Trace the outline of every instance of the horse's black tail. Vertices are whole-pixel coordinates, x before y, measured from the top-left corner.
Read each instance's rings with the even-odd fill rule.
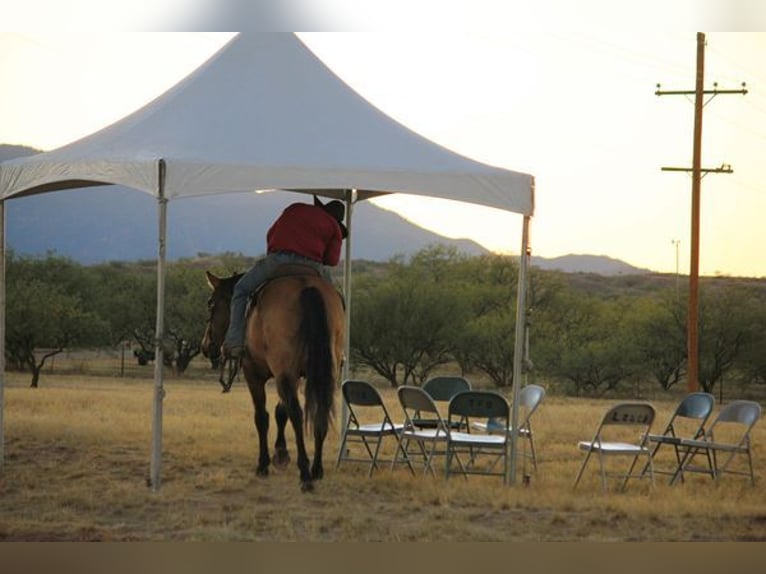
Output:
[[[303,289],[300,296],[302,313],[300,332],[306,355],[305,419],[307,427],[313,426],[314,430],[326,432],[333,414],[335,389],[333,357],[327,311],[321,294],[317,288],[311,287]]]

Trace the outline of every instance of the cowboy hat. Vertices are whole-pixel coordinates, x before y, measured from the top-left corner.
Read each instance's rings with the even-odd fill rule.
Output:
[[[335,200],[331,201],[324,205],[319,198],[314,194],[314,205],[321,207],[337,221],[340,227],[342,238],[345,239],[348,235],[348,231],[343,222],[345,215],[345,206],[341,201]]]

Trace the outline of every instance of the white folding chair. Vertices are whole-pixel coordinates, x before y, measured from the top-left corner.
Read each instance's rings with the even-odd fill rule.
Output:
[[[705,426],[714,409],[715,399],[713,395],[705,392],[695,392],[687,395],[680,401],[675,410],[661,434],[651,434],[647,437],[652,445],[652,459],[655,474],[662,474],[675,476],[681,464],[684,448],[680,446],[682,439],[697,439],[703,437],[705,433]],[[658,454],[662,446],[673,447],[675,462],[672,470],[658,470]],[[712,470],[712,459],[708,456],[708,465]],[[648,471],[648,466],[644,466],[644,472]],[[683,475],[679,476],[683,481]]]
[[[531,422],[532,416],[544,399],[545,393],[544,387],[530,383],[519,391],[519,399],[520,415],[518,436],[524,440],[524,446],[529,445],[529,453],[526,452],[526,448],[520,453],[524,461],[523,475],[526,476],[526,460],[531,459],[535,473],[537,469],[537,458]],[[486,421],[471,421],[471,428],[493,434],[505,432],[506,427],[510,433],[513,428],[508,426],[508,422],[500,418],[489,417]]]
[[[716,482],[724,473],[749,476],[752,486],[756,485],[752,461],[751,440],[751,430],[761,417],[761,408],[759,403],[746,400],[736,400],[724,406],[702,438],[698,439],[682,439],[679,446],[687,450],[671,482],[673,483],[686,472],[696,472],[710,474]],[[706,467],[692,466],[691,464],[695,456],[705,453],[709,462]],[[747,470],[734,468],[730,465],[738,455],[747,459]],[[726,456],[722,465],[718,459],[719,455]]]
[[[383,441],[387,436],[395,439],[397,451],[401,449],[400,433],[403,427],[401,423],[394,423],[391,418],[380,394],[370,383],[360,380],[345,380],[341,388],[344,401],[348,408],[348,419],[343,431],[336,465],[336,469],[340,467],[341,461],[356,462],[369,462],[369,469],[368,476],[372,476],[374,469],[378,467],[379,455]],[[355,453],[350,449],[353,444],[361,445],[363,449],[354,447]],[[367,457],[361,457],[362,453],[366,453]]]
[[[506,399],[498,393],[489,391],[463,391],[454,396],[449,402],[448,411],[448,430],[446,472],[448,479],[451,473],[453,460],[457,462],[461,472],[466,478],[470,474],[502,476],[504,484],[508,482],[510,434],[508,426],[510,408]],[[473,433],[456,430],[450,423],[468,420],[473,417],[488,418],[499,421],[505,421],[505,428],[496,434]],[[464,464],[460,458],[460,454],[467,455],[469,462]],[[503,461],[500,470],[495,470],[498,460]],[[485,455],[491,455],[491,462],[487,461]]]
[[[401,433],[401,450],[398,450],[392,466],[398,462],[400,453],[412,472],[415,473],[412,465],[413,455],[412,449],[415,444],[424,464],[424,474],[429,472],[434,476],[433,461],[435,457],[446,453],[446,445],[449,435],[447,424],[440,414],[432,398],[422,388],[413,386],[401,386],[397,392],[399,401],[404,413],[404,426]],[[426,428],[417,425],[414,421],[425,413],[433,425]]]
[[[606,413],[590,441],[580,441],[577,446],[586,454],[576,478],[574,486],[576,488],[593,453],[597,455],[600,467],[602,490],[607,491],[607,476],[624,478],[622,488],[626,488],[629,478],[641,478],[646,476],[644,472],[632,473],[640,457],[645,457],[652,486],[654,485],[654,476],[651,452],[648,441],[648,436],[655,417],[655,409],[651,404],[643,402],[624,402],[611,407]],[[626,473],[607,472],[606,457],[618,457],[631,458],[631,463]]]

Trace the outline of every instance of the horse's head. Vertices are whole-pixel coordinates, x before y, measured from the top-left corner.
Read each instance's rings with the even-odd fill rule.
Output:
[[[202,354],[210,360],[213,368],[218,368],[221,357],[221,347],[229,324],[230,306],[234,286],[242,274],[236,274],[226,278],[219,278],[206,270],[207,281],[212,291],[208,301],[208,319],[203,339],[201,343]]]

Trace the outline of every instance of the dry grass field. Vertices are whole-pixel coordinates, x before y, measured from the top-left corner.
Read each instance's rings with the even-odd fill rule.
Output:
[[[38,389],[28,389],[28,376],[7,374],[5,393],[5,461],[0,476],[0,541],[577,541],[766,541],[766,422],[759,423],[753,436],[757,487],[743,477],[727,476],[717,485],[701,474],[671,488],[661,476],[654,491],[646,481],[632,481],[626,491],[601,492],[594,466],[576,491],[571,488],[582,457],[575,443],[590,438],[611,400],[574,399],[549,395],[534,419],[540,466],[527,485],[504,486],[496,477],[411,476],[405,468],[382,468],[369,479],[362,465],[346,464],[335,470],[339,421],[328,439],[325,476],[312,494],[301,494],[294,462],[286,469],[274,469],[268,478],[255,478],[256,440],[249,396],[242,382],[237,383],[229,394],[223,395],[212,373],[182,378],[168,377],[165,384],[162,486],[157,493],[147,488],[151,447],[152,380],[150,368],[142,378],[68,374],[45,374]],[[675,406],[676,398],[652,399],[658,411],[657,426],[664,425]],[[393,414],[400,414],[393,389],[380,387]],[[295,454],[292,431],[287,432],[291,455]],[[270,411],[276,397],[271,387]]]

